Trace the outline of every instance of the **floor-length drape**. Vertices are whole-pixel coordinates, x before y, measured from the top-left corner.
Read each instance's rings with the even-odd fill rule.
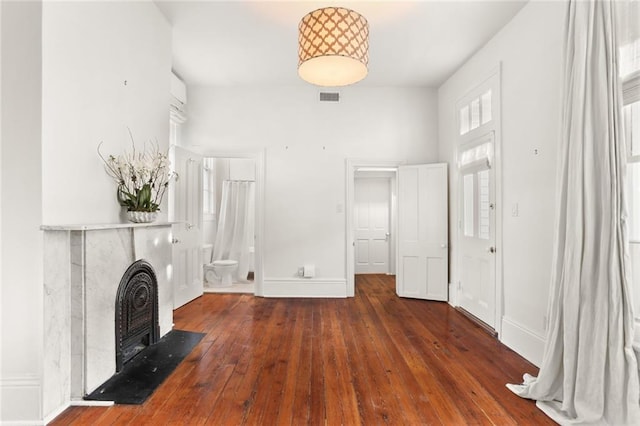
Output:
[[[238,260],[237,277],[240,281],[246,280],[250,263],[250,257],[254,254],[249,250],[254,244],[254,201],[255,193],[253,181],[234,181],[224,180],[222,189],[221,204],[213,255],[213,260]]]
[[[640,425],[638,369],[632,345],[633,335],[633,316],[630,293],[627,232],[625,221],[624,186],[625,150],[621,126],[621,92],[618,80],[614,1],[572,1],[568,3],[566,26],[562,133],[559,181],[557,226],[549,310],[549,326],[543,360],[538,377],[526,375],[523,385],[507,385],[517,395],[537,400],[538,407],[560,424],[585,424]]]

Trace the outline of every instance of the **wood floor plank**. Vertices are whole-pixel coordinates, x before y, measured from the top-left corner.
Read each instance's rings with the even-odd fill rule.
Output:
[[[310,300],[301,300],[296,303],[298,307],[302,322],[297,324],[297,329],[301,330],[302,339],[300,343],[300,347],[298,368],[295,374],[295,383],[293,399],[293,410],[291,414],[292,423],[296,425],[311,424],[311,419],[317,418],[311,415],[311,406],[315,405],[311,399],[311,394],[313,354],[314,349],[313,344],[314,337],[313,330],[314,302]]]
[[[368,397],[373,405],[371,410],[365,410],[379,413],[373,421],[377,423],[388,421],[390,413],[402,411],[408,424],[439,424],[438,418],[431,408],[426,407],[420,403],[420,394],[415,386],[415,381],[411,373],[403,375],[401,371],[402,365],[396,362],[389,355],[389,351],[394,348],[388,348],[389,336],[381,329],[368,326],[372,321],[361,321],[366,318],[369,311],[369,304],[367,299],[370,293],[377,291],[372,282],[368,284],[366,290],[359,286],[357,308],[350,312],[355,315],[350,317],[346,324],[353,332],[351,336],[355,343],[353,352],[355,356],[351,363],[361,365],[364,369],[364,375],[369,382],[371,387]],[[377,374],[382,370],[387,374]],[[367,419],[366,424],[370,424],[371,420]]]
[[[321,314],[325,325],[322,336],[323,348],[323,361],[325,381],[325,399],[327,406],[332,408],[326,411],[326,419],[328,424],[360,425],[360,419],[357,400],[352,381],[352,375],[342,331],[342,325],[336,316],[335,309],[342,305],[344,301],[335,301],[332,308],[326,303],[322,305]]]
[[[504,385],[509,382],[519,382],[524,371],[536,375],[537,369],[445,303],[400,298],[395,296],[395,278],[384,275],[356,276],[356,297],[348,299],[269,299],[237,294],[206,294],[174,312],[175,328],[205,333],[205,337],[145,403],[138,406],[70,407],[53,421],[51,425],[291,425],[420,425],[514,424],[525,425],[554,425],[532,402],[516,397]]]

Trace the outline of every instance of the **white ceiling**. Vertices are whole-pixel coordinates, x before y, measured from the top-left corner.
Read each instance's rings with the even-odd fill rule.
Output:
[[[368,19],[370,27],[369,75],[357,85],[386,86],[422,86],[437,87],[482,46],[524,6],[527,0],[491,1],[348,1],[339,3],[335,0],[315,1],[178,1],[156,0],[156,4],[173,26],[173,70],[190,85],[231,86],[299,85],[304,84],[297,74],[297,27],[302,16],[315,9],[330,5],[346,7],[356,10]]]

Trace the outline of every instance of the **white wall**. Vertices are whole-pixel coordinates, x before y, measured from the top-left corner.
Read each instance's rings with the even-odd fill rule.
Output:
[[[171,58],[171,28],[152,1],[133,2],[46,2],[43,11],[43,194],[44,220],[45,224],[102,223],[120,222],[120,209],[115,197],[115,185],[106,174],[97,152],[98,143],[103,142],[102,153],[118,155],[131,148],[127,127],[131,129],[139,148],[146,142],[157,140],[162,149],[167,149],[169,141],[169,113]]]
[[[43,7],[43,65],[42,126],[43,222],[47,224],[69,224],[112,223],[122,221],[115,195],[116,185],[107,175],[96,150],[103,140],[102,153],[117,155],[132,148],[126,127],[131,128],[139,150],[145,141],[157,141],[161,149],[167,149],[169,142],[169,114],[171,59],[171,28],[152,1],[135,2],[46,2]],[[45,417],[55,414],[56,407],[46,407]],[[162,211],[166,218],[166,199]]]
[[[371,88],[354,86],[341,90],[341,103],[319,103],[317,87],[306,86],[269,88],[221,88],[189,87],[189,118],[185,131],[185,145],[204,152],[208,150],[229,151],[265,151],[265,235],[264,260],[265,280],[295,277],[299,267],[306,263],[315,263],[317,279],[345,280],[345,158],[396,160],[417,163],[435,162],[437,158],[437,96],[435,90],[424,88]]]
[[[455,173],[454,148],[457,127],[455,105],[456,101],[486,77],[492,69],[501,64],[502,76],[502,188],[503,206],[497,206],[503,213],[503,242],[497,245],[502,254],[504,289],[501,339],[509,346],[536,364],[541,362],[545,329],[545,318],[549,291],[554,228],[557,143],[560,131],[560,105],[564,14],[565,2],[530,2],[496,36],[466,63],[439,89],[439,158],[450,163],[451,213],[451,224],[456,224],[458,192]],[[459,275],[456,267],[456,226],[450,226],[452,268],[450,282],[456,283]],[[516,202],[519,206],[519,217],[512,217],[511,209]]]
[[[36,419],[40,416],[42,340],[42,236],[39,230],[42,218],[41,157],[41,27],[42,5],[37,2],[2,2],[1,30],[2,79],[1,178],[2,216],[1,220],[2,236],[1,242],[2,258],[1,282],[2,286],[1,327],[2,347],[0,377],[1,420],[19,421]]]
[[[168,113],[171,60],[171,27],[151,1],[139,2],[45,2],[2,2],[2,159],[0,196],[3,208],[0,226],[2,230],[2,359],[0,388],[2,404],[1,421],[21,421],[33,425],[53,413],[43,412],[41,399],[43,323],[42,304],[43,292],[42,241],[41,224],[119,222],[119,207],[115,199],[115,185],[109,180],[96,153],[98,142],[104,141],[104,152],[116,153],[129,146],[126,127],[130,127],[139,141],[156,138],[161,147],[168,147]]]

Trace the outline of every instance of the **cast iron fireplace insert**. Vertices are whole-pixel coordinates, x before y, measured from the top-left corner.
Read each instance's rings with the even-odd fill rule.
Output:
[[[116,349],[116,372],[120,372],[124,365],[146,347],[156,343],[159,339],[158,298],[158,287],[156,275],[152,266],[146,260],[138,260],[129,266],[121,279],[116,296],[115,323]]]

